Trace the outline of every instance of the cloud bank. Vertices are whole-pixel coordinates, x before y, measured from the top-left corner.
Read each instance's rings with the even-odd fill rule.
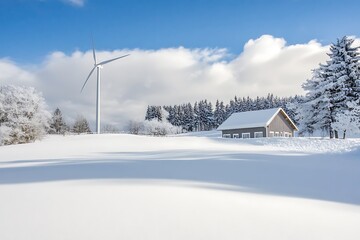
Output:
[[[178,104],[197,101],[205,98],[213,101],[219,99],[227,101],[235,95],[242,96],[263,96],[270,92],[280,96],[287,96],[304,93],[300,85],[311,76],[311,70],[317,67],[319,63],[328,60],[327,52],[330,46],[322,46],[316,39],[304,44],[287,45],[285,40],[268,35],[264,35],[256,39],[250,39],[245,45],[242,53],[236,56],[231,55],[226,49],[188,49],[183,47],[154,50],[130,49],[97,52],[97,57],[99,61],[131,53],[129,57],[105,65],[102,71],[102,120],[104,124],[112,124],[120,127],[126,125],[130,119],[143,119],[147,105]],[[59,52],[51,53],[42,64],[28,68],[17,64],[6,59],[0,59],[0,84],[10,83],[34,86],[42,92],[51,110],[57,107],[61,109],[70,122],[79,114],[83,115],[90,121],[93,128],[95,119],[96,77],[94,73],[81,95],[80,90],[85,79],[93,66],[92,51],[83,52],[77,51],[69,55]]]

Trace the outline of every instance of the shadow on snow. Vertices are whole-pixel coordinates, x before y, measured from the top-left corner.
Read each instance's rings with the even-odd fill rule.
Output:
[[[25,166],[15,166],[22,163],[29,163],[33,161],[12,161],[0,163],[0,184],[12,184],[70,180],[88,180],[101,179],[124,180],[130,179],[139,180],[177,180],[192,181],[204,183],[223,184],[225,190],[243,191],[286,196],[332,201],[360,205],[360,192],[356,186],[360,183],[360,161],[356,160],[359,151],[343,154],[289,155],[280,155],[245,153],[232,153],[185,150],[177,150],[175,151],[127,152],[109,153],[102,153],[89,159],[63,159],[33,160],[39,165]],[[213,188],[221,189],[221,185]]]

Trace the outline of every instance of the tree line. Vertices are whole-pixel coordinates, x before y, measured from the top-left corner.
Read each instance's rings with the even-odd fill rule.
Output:
[[[196,131],[205,131],[215,129],[225,121],[232,113],[268,109],[281,107],[287,112],[290,117],[294,118],[295,114],[294,110],[288,108],[288,104],[292,103],[299,102],[301,98],[300,96],[288,97],[279,97],[269,94],[265,97],[257,97],[253,98],[249,97],[235,97],[225,104],[223,101],[217,100],[214,106],[211,101],[203,100],[193,103],[188,103],[177,105],[153,106],[154,105],[148,106],[145,114],[145,120],[151,120],[155,119],[159,121],[167,120],[170,123],[175,126],[181,127],[182,130],[187,132]]]
[[[88,122],[86,118],[80,115],[77,117],[73,125],[71,126],[67,124],[62,115],[61,109],[57,108],[56,108],[50,120],[49,119],[50,125],[48,131],[49,134],[60,134],[73,133],[77,134],[84,133],[91,133],[91,130]]]

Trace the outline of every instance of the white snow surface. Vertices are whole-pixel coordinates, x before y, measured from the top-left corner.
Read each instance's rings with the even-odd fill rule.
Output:
[[[91,239],[270,239],[300,239],[360,239],[360,139],[332,140],[316,138],[221,139],[218,131],[164,137],[150,137],[121,134],[111,135],[49,136],[42,141],[29,144],[0,147],[0,240],[36,239],[40,240],[55,239]]]

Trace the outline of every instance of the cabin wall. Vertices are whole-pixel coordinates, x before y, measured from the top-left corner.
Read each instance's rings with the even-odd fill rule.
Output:
[[[267,128],[267,136],[270,136],[270,132],[274,132],[283,133],[287,132],[292,134],[293,137],[294,135],[294,130],[292,126],[290,124],[285,118],[284,115],[279,112],[271,122]],[[282,136],[284,136],[283,134]]]
[[[231,139],[232,138],[235,137],[232,135],[236,134],[239,134],[239,138],[242,138],[242,133],[250,133],[250,138],[254,138],[255,134],[255,132],[263,132],[263,137],[266,137],[266,128],[264,127],[259,127],[255,128],[248,128],[236,129],[226,130],[222,130],[222,136],[224,136],[224,134],[230,134]]]

